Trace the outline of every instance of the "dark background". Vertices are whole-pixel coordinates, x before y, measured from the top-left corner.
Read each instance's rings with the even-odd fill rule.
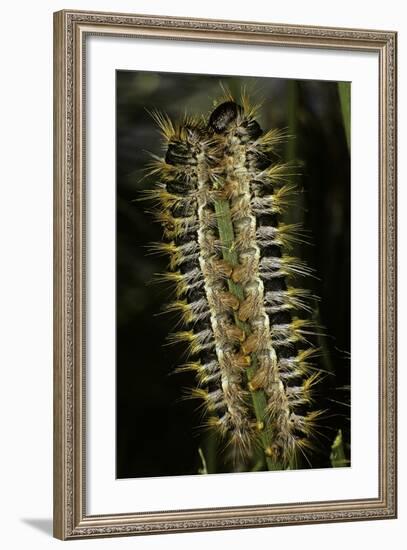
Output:
[[[154,186],[154,179],[145,177],[143,169],[150,158],[148,152],[162,155],[158,131],[148,111],[155,109],[163,110],[174,120],[180,119],[186,113],[207,115],[213,108],[213,101],[222,94],[220,81],[238,96],[241,88],[245,86],[251,98],[264,102],[257,118],[264,131],[272,127],[285,128],[295,137],[281,147],[280,155],[285,160],[299,159],[301,176],[294,178],[301,191],[298,202],[287,214],[288,222],[301,221],[309,234],[310,244],[294,252],[316,270],[317,279],[304,279],[300,285],[312,288],[319,297],[319,320],[326,335],[315,342],[324,349],[318,365],[327,373],[317,392],[315,408],[330,410],[320,428],[319,449],[310,457],[311,467],[330,467],[330,447],[339,429],[343,431],[346,455],[349,460],[350,313],[350,162],[339,99],[337,82],[301,81],[268,78],[228,77],[166,73],[117,71],[117,478],[195,474],[202,466],[198,450],[203,449],[209,473],[228,471],[215,436],[199,428],[202,420],[195,401],[182,399],[186,389],[194,386],[193,374],[171,374],[182,362],[182,347],[166,345],[167,334],[174,330],[174,318],[162,313],[163,305],[169,302],[169,289],[164,285],[153,284],[154,274],[165,271],[166,259],[148,253],[148,243],[161,240],[161,227],[153,222],[146,203],[137,201],[141,190]]]

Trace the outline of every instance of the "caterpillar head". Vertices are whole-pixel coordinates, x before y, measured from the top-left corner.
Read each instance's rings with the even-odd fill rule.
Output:
[[[217,133],[222,133],[227,131],[234,125],[236,125],[237,119],[243,115],[243,110],[241,106],[232,101],[226,101],[218,106],[211,114],[209,120],[209,126]]]
[[[247,139],[255,140],[262,134],[262,130],[257,122],[251,118],[246,117],[244,110],[240,105],[232,101],[226,101],[218,106],[212,113],[209,119],[209,127],[213,129],[216,133],[224,133],[234,130],[241,138],[244,137]]]

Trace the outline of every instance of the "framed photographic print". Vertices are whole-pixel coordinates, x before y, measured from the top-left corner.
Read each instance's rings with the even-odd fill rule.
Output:
[[[54,535],[60,539],[269,526],[396,517],[396,32],[359,30],[72,11],[54,13],[54,148],[54,251]]]

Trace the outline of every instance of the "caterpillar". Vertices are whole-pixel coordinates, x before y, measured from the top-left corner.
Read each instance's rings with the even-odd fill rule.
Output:
[[[311,342],[315,327],[311,319],[314,297],[308,289],[298,286],[298,278],[312,275],[312,269],[290,253],[294,244],[303,242],[304,236],[299,224],[286,224],[282,217],[295,194],[294,188],[287,180],[288,166],[277,160],[276,149],[285,138],[283,132],[277,129],[263,131],[256,119],[258,107],[251,104],[245,92],[238,101],[227,91],[207,118],[187,116],[176,123],[160,111],[151,113],[161,133],[164,155],[153,159],[149,171],[158,181],[146,194],[154,203],[154,215],[163,228],[163,241],[153,245],[154,250],[168,255],[169,272],[161,274],[160,279],[174,283],[175,298],[167,307],[167,311],[178,312],[184,325],[183,329],[169,336],[171,342],[186,342],[189,360],[177,369],[195,371],[197,383],[191,394],[202,401],[207,425],[215,428],[231,447],[235,455],[248,460],[260,449],[268,469],[295,468],[300,454],[312,448],[320,411],[312,409],[314,387],[321,375],[312,361],[319,351]]]

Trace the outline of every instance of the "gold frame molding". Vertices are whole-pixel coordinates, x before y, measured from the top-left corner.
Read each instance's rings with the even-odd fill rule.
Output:
[[[88,12],[65,10],[54,13],[54,364],[54,535],[59,539],[212,530],[392,518],[396,516],[396,195],[396,32],[385,31],[316,27],[141,15]],[[366,51],[378,53],[379,73],[379,199],[378,203],[379,229],[379,444],[379,497],[368,499],[251,506],[95,516],[86,515],[85,422],[85,273],[85,235],[84,108],[84,52],[87,35],[106,34],[118,36],[272,45]]]

